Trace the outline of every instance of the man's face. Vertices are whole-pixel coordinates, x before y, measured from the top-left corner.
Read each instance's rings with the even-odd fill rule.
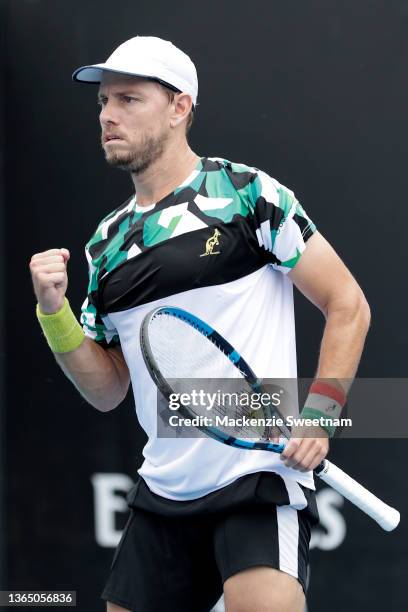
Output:
[[[112,165],[136,174],[143,172],[155,161],[161,156],[171,133],[170,124],[170,108],[169,99],[162,87],[156,83],[145,79],[110,73],[104,73],[98,95],[98,100],[101,106],[100,121],[102,130],[101,137],[101,142],[107,162]]]

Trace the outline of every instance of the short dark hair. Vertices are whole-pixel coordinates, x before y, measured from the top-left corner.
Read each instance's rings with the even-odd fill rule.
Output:
[[[186,127],[186,135],[188,134],[190,130],[193,123],[194,117],[194,113],[193,106],[187,118]],[[178,92],[176,92],[161,84],[160,85],[166,93],[168,97],[169,103],[169,104],[173,102],[176,94]]]

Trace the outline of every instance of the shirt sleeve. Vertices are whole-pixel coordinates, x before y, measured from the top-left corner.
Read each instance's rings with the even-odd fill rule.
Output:
[[[116,346],[120,344],[120,339],[117,331],[111,322],[108,316],[101,316],[97,307],[97,269],[92,260],[91,256],[86,246],[85,253],[87,258],[89,270],[89,275],[88,294],[82,306],[80,319],[85,335],[107,348]]]
[[[292,191],[262,171],[257,170],[257,175],[252,184],[252,193],[253,197],[255,230],[259,246],[271,253],[270,262],[274,269],[286,274],[295,267],[306,247],[306,243],[316,230],[316,226],[310,219]]]

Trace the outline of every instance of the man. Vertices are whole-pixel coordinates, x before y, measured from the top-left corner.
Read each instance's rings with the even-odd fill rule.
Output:
[[[258,169],[216,158],[199,157],[190,149],[186,136],[197,102],[197,74],[191,59],[167,41],[152,37],[136,37],[120,45],[104,64],[81,67],[73,75],[74,80],[98,83],[102,145],[108,163],[130,173],[136,193],[101,222],[86,248],[90,274],[89,290],[82,314],[83,332],[66,301],[68,250],[55,248],[33,256],[30,264],[37,301],[37,315],[59,365],[81,393],[97,410],[110,411],[124,399],[131,379],[139,421],[149,436],[139,478],[129,497],[131,516],[115,555],[104,596],[108,612],[131,610],[150,612],[165,609],[176,612],[210,610],[224,589],[227,612],[300,612],[304,606],[310,527],[316,517],[312,471],[326,455],[332,428],[296,429],[282,456],[230,448],[209,439],[160,439],[157,435],[156,392],[141,355],[138,339],[142,317],[156,305],[179,305],[211,323],[238,349],[260,377],[296,377],[296,362],[292,283],[323,312],[326,320],[316,378],[303,414],[325,415],[329,404],[339,414],[347,389],[339,383],[320,383],[321,379],[350,380],[355,375],[369,324],[369,308],[360,288],[326,240],[319,233],[291,191]]]

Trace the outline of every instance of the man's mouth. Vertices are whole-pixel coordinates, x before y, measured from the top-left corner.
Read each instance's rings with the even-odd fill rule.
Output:
[[[109,141],[114,141],[123,140],[122,138],[114,134],[112,135],[105,135],[104,138],[104,143],[111,142]]]

